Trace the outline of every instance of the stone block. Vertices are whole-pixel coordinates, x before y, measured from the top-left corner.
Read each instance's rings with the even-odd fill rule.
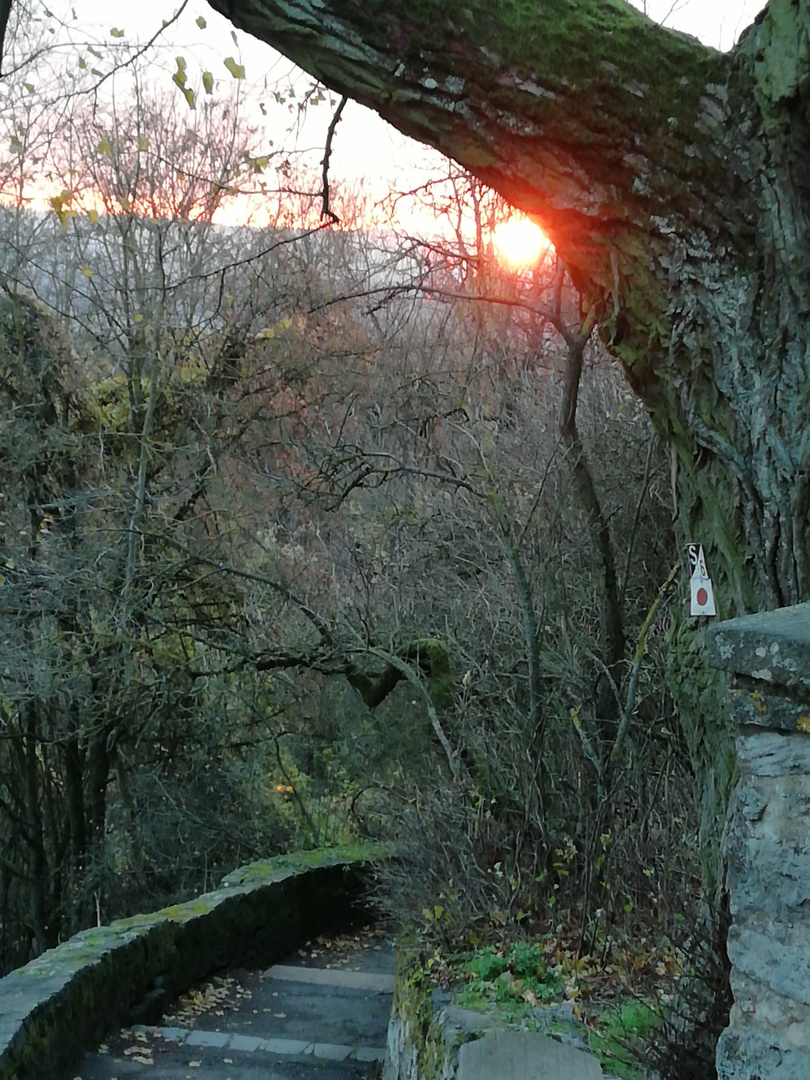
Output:
[[[190,1032],[186,1040],[186,1045],[192,1047],[197,1046],[202,1047],[221,1048],[227,1045],[230,1040],[230,1034],[226,1032],[222,1032],[201,1030],[196,1030]]]
[[[758,1037],[766,1043],[776,1042],[806,1054],[810,1054],[810,1007],[774,993],[755,976],[750,977],[738,969],[733,969],[731,979],[734,996],[731,1017],[731,1025],[739,1029],[747,1028],[758,1033]]]
[[[768,692],[768,688],[763,684],[756,684],[752,682],[750,686],[735,685],[729,689],[729,709],[733,722],[739,727],[753,726],[780,730],[810,732],[810,704],[803,693],[797,697],[791,697]]]
[[[810,897],[810,831],[807,824],[810,819],[810,776],[793,775],[785,777],[759,777],[744,775],[740,780],[731,801],[723,847],[732,912],[736,918],[748,912],[763,912],[777,919],[805,918],[807,902]]]
[[[732,1025],[721,1034],[717,1052],[717,1080],[807,1080],[810,1076],[810,1055],[801,1050],[765,1038],[757,1032],[750,1029],[741,1030],[738,1026]]]
[[[810,1007],[810,928],[804,922],[790,924],[774,921],[763,913],[751,914],[745,921],[735,920],[728,937],[728,954],[737,977],[747,976],[750,984],[757,983],[763,992],[768,989],[787,1000]]]
[[[810,688],[810,604],[801,604],[716,623],[710,627],[707,636],[707,653],[709,661],[715,667],[773,685]]]
[[[750,773],[757,776],[785,777],[791,775],[799,775],[810,776],[810,737],[803,732],[788,732],[771,730],[753,731],[748,730],[738,735],[736,744],[739,768],[742,774]]]
[[[457,1080],[529,1080],[602,1080],[602,1069],[596,1058],[579,1050],[566,1046],[547,1036],[525,1031],[492,1030],[478,1040],[464,1044],[460,1049]]]
[[[261,1049],[266,1049],[265,1040],[256,1036],[251,1036],[237,1033],[230,1036],[229,1049],[237,1052],[248,1053],[252,1053]]]

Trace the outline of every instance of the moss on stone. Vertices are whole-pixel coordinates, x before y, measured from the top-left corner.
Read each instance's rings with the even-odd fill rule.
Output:
[[[127,1016],[155,987],[157,980],[167,993],[177,993],[238,956],[265,951],[267,960],[275,960],[291,945],[323,930],[352,899],[351,877],[368,860],[385,856],[384,849],[374,845],[354,845],[350,847],[308,851],[248,865],[228,876],[219,890],[157,912],[133,916],[105,927],[91,928],[0,980],[0,1013],[6,1020],[0,1031],[0,1080],[57,1080],[78,1053]]]

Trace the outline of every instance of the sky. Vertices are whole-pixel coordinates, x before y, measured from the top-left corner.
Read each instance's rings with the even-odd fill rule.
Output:
[[[245,67],[247,82],[261,85],[264,80],[284,86],[292,81],[300,95],[309,82],[286,60],[265,44],[241,32],[235,33],[229,23],[200,0],[190,0],[179,21],[166,32],[167,42],[154,61],[154,77],[170,79],[179,53],[188,58],[190,70],[196,64],[228,79],[222,63],[229,55]],[[406,174],[415,176],[434,170],[442,159],[434,152],[401,135],[370,111],[350,101],[344,112],[331,159],[331,175],[353,183],[362,178],[372,190]],[[655,20],[688,33],[717,48],[728,49],[765,4],[762,0],[636,0],[635,5]],[[71,35],[75,40],[86,34],[101,46],[114,46],[110,30],[123,30],[128,41],[149,39],[173,9],[163,0],[143,0],[126,6],[112,5],[106,0],[57,0],[49,8],[72,24]],[[298,133],[298,147],[310,150],[309,161],[317,168],[331,114],[328,102],[309,111],[303,128]],[[276,131],[295,122],[298,112],[295,102],[271,109],[269,121]],[[206,23],[204,30],[197,25],[200,16]]]

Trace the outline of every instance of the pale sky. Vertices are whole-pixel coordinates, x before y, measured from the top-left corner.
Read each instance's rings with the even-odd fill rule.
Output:
[[[222,64],[229,55],[245,66],[247,81],[260,87],[265,79],[271,83],[297,77],[291,64],[265,44],[239,31],[234,44],[232,26],[201,0],[191,0],[177,23],[167,33],[167,42],[152,62],[156,78],[170,79],[179,53],[187,59],[190,73],[194,65],[213,71],[218,78],[230,79]],[[350,101],[345,109],[334,146],[331,167],[332,176],[352,181],[363,178],[374,188],[405,172],[421,172],[440,160],[433,151],[402,136],[373,113]],[[635,5],[657,21],[694,35],[712,46],[727,50],[764,5],[764,0],[645,0],[633,0]],[[108,0],[53,0],[48,7],[58,15],[63,12],[74,28],[70,35],[78,41],[77,25],[101,47],[114,44],[110,29],[123,30],[128,41],[150,39],[173,8],[163,0],[140,0],[138,4],[111,5]],[[310,163],[317,168],[331,114],[327,104],[310,111],[297,146],[313,148]],[[287,108],[276,108],[269,121],[276,131],[289,125],[293,116]],[[207,21],[206,29],[199,29],[196,21],[200,15]],[[75,24],[69,13],[75,11]],[[305,79],[297,85],[306,87]]]

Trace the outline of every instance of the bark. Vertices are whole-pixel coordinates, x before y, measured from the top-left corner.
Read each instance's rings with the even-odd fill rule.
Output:
[[[461,6],[430,0],[212,0],[234,24],[266,40],[332,88],[372,107],[403,131],[439,148],[540,221],[599,322],[601,336],[622,362],[632,385],[647,404],[677,463],[678,525],[682,540],[703,541],[721,618],[809,599],[810,567],[807,533],[810,498],[810,429],[805,421],[809,401],[810,207],[810,0],[772,0],[731,54],[722,55],[683,35],[659,28],[620,0],[473,0]],[[702,659],[700,636],[686,621],[673,634],[674,681],[696,763],[704,767],[706,835],[716,828],[733,769],[716,689]]]

